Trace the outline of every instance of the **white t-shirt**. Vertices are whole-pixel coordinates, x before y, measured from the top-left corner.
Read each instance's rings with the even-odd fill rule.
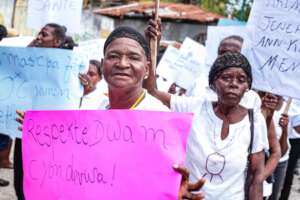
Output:
[[[171,110],[181,112],[194,112],[193,122],[187,144],[186,166],[190,172],[190,178],[193,183],[200,178],[205,178],[206,182],[201,190],[203,191],[207,200],[225,199],[228,200],[239,200],[244,199],[244,184],[248,154],[248,150],[250,143],[250,122],[247,114],[240,122],[230,125],[228,137],[223,140],[221,138],[221,130],[223,121],[215,115],[211,102],[203,98],[181,97],[171,96]],[[268,148],[267,130],[264,118],[259,111],[254,114],[254,132],[252,153],[256,153]]]
[[[299,139],[300,137],[300,133],[298,133],[292,128],[300,125],[300,105],[299,101],[297,101],[293,99],[289,112],[289,120],[291,124],[291,128],[292,127],[289,132],[289,138],[292,139]]]
[[[158,111],[169,111],[171,110],[160,101],[151,95],[146,92],[148,91],[145,91],[145,98],[133,109],[136,110],[141,110]],[[107,109],[109,102],[108,97],[107,99],[103,99],[103,100],[98,108],[99,109]]]
[[[250,90],[246,92],[245,93],[243,97],[240,102],[241,103],[239,104],[248,109],[253,109],[255,113],[256,112],[261,112],[261,105],[262,103],[260,98],[258,94],[258,93],[253,90]]]

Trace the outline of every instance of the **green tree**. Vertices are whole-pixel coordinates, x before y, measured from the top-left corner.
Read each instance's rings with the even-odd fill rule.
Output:
[[[236,7],[238,8],[233,9],[233,15],[232,13],[233,17],[234,17],[238,19],[243,21],[247,21],[248,18],[250,13],[253,2],[253,0],[242,0],[240,8]]]
[[[214,12],[224,15],[226,12],[226,6],[228,2],[228,0],[198,0],[198,4],[203,8],[212,12]]]
[[[220,14],[227,17],[231,16],[235,19],[241,20],[243,21],[247,21],[251,8],[253,1],[254,0],[163,0],[161,1],[168,2],[173,2],[191,4],[196,4],[208,11]]]
[[[243,21],[247,21],[251,8],[253,1],[254,0],[198,0],[198,4],[203,8],[209,11],[218,13],[225,16],[231,16],[236,19],[242,20]]]

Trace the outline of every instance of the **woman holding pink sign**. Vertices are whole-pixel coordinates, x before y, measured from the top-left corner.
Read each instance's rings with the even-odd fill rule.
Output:
[[[112,32],[107,39],[104,45],[104,57],[102,61],[104,79],[108,82],[109,99],[103,100],[101,109],[127,109],[146,110],[169,111],[169,109],[158,100],[151,95],[142,87],[144,80],[148,78],[150,64],[149,60],[150,56],[149,48],[144,36],[135,30],[129,27],[119,27]],[[179,199],[190,199],[199,200],[204,198],[203,194],[193,195],[190,191],[201,188],[204,183],[204,180],[197,180],[195,184],[189,184],[189,173],[186,168],[175,165],[174,169],[183,175],[179,195]]]
[[[108,84],[108,99],[99,99],[99,103],[101,100],[101,106],[97,109],[127,109],[144,110],[169,111],[169,109],[158,100],[152,96],[142,87],[144,80],[148,78],[150,61],[149,60],[150,56],[149,48],[144,36],[135,30],[129,27],[119,27],[112,32],[107,39],[104,46],[104,57],[102,61],[103,73],[105,79]],[[177,165],[173,165],[174,170],[182,174],[182,179],[180,189],[178,196],[179,200],[183,199],[200,200],[204,198],[203,193],[196,194],[192,194],[191,191],[201,188],[204,183],[204,180],[197,180],[195,184],[189,183],[189,173],[186,168]],[[24,117],[24,113],[19,113],[20,118],[18,120],[22,125]]]

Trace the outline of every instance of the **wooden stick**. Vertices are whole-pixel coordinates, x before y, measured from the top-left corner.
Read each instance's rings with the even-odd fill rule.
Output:
[[[288,115],[288,112],[290,108],[292,102],[292,98],[290,97],[289,97],[285,108],[283,114]]]
[[[153,38],[151,38],[150,43],[151,57],[152,69],[154,77],[156,76],[156,72],[157,58],[157,37]],[[159,1],[160,0],[155,0],[155,11],[154,20],[157,21],[158,17]]]

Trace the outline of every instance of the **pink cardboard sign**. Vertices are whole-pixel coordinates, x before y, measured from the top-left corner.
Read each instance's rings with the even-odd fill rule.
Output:
[[[172,165],[184,163],[187,136],[191,126],[192,114],[186,113],[160,112],[121,110],[108,110],[104,111],[30,111],[26,113],[23,129],[22,147],[23,153],[24,181],[25,198],[31,200],[103,200],[126,200],[133,199],[154,200],[177,199],[181,176],[173,170]]]

